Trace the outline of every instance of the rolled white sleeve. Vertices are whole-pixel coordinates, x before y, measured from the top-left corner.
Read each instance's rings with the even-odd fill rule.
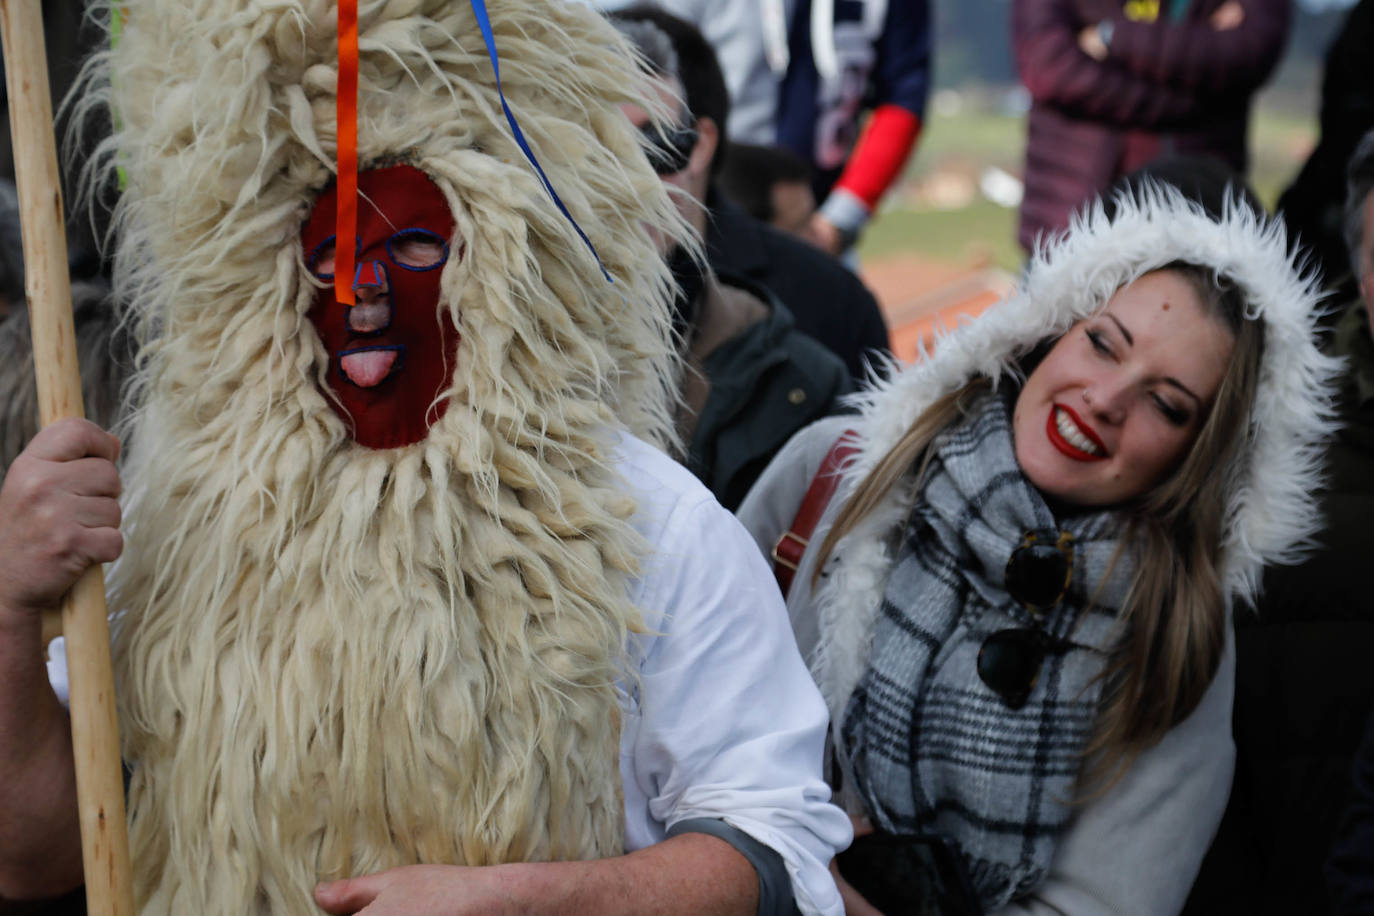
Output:
[[[67,660],[65,652],[65,638],[59,635],[48,645],[47,671],[49,683],[63,706],[68,706],[70,701],[70,693]]]
[[[777,852],[785,863],[799,910],[805,914],[843,914],[843,906],[827,869],[830,858],[850,841],[850,824],[843,812],[828,803],[830,792],[820,773],[828,714],[802,662],[772,576],[749,535],[683,468],[642,453],[650,447],[630,440],[624,467],[641,506],[638,526],[654,547],[634,598],[645,612],[651,635],[642,640],[640,679],[626,713],[621,752],[627,814],[627,846],[633,850],[661,840],[670,825],[689,818],[718,818]]]

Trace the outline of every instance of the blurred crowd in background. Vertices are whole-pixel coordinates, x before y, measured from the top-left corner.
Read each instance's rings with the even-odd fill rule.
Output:
[[[1374,592],[1359,571],[1374,545],[1366,520],[1374,511],[1374,349],[1368,310],[1374,298],[1374,0],[1324,14],[1334,28],[1320,67],[1313,142],[1297,144],[1290,173],[1277,188],[1246,185],[1256,155],[1255,98],[1284,59],[1299,12],[1286,0],[1013,0],[970,4],[1004,32],[1019,81],[1019,130],[974,177],[984,201],[1019,217],[994,222],[979,251],[1006,251],[1013,232],[1024,257],[1130,175],[1174,184],[1207,208],[1269,205],[1330,292],[1324,344],[1350,362],[1339,411],[1345,429],[1330,447],[1325,533],[1311,561],[1269,573],[1259,608],[1237,611],[1236,775],[1228,811],[1185,913],[1364,913],[1374,892],[1374,740],[1365,730],[1374,699],[1368,649],[1374,646]],[[939,196],[923,160],[926,138],[946,150],[963,126],[977,132],[987,125],[957,118],[957,96],[932,103],[942,10],[927,0],[665,0],[659,5],[606,4],[681,113],[669,132],[653,130],[645,112],[626,112],[645,126],[645,148],[702,242],[705,262],[679,250],[663,251],[679,283],[676,320],[687,367],[678,418],[684,461],[728,509],[736,506],[772,456],[802,425],[845,408],[843,398],[893,359],[916,359],[934,324],[985,309],[1013,284],[1019,265],[996,253],[973,257],[923,250],[920,221],[944,219],[938,209],[890,215],[884,204],[915,189]],[[97,187],[91,207],[72,208],[69,253],[87,413],[105,428],[118,424],[135,347],[110,300],[111,265],[101,257],[102,197],[117,190]],[[0,381],[0,471],[38,429],[13,166],[7,151],[0,156]],[[60,100],[91,47],[80,3],[45,3],[54,95]],[[936,277],[905,282],[894,274],[875,297],[881,262],[898,249]],[[66,196],[73,201],[84,157],[100,134],[89,128],[68,138]]]

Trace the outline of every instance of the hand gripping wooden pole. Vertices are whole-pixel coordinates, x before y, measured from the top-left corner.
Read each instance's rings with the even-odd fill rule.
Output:
[[[64,225],[40,0],[0,0],[0,25],[9,98],[11,130],[20,208],[28,301],[41,421],[45,426],[61,418],[84,416],[77,358]],[[64,600],[62,611],[71,693],[71,719],[88,913],[92,916],[134,916],[129,852],[103,576],[98,565],[85,572]]]

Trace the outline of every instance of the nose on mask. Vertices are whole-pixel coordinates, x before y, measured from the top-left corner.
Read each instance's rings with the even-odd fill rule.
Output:
[[[393,309],[389,294],[390,286],[385,265],[378,261],[368,261],[358,265],[353,286],[357,302],[347,310],[347,327],[352,333],[365,335],[378,333],[388,328],[392,322]]]
[[[361,262],[356,269],[353,287],[356,292],[365,292],[372,291],[385,294],[389,287],[387,270],[385,264],[377,260]]]

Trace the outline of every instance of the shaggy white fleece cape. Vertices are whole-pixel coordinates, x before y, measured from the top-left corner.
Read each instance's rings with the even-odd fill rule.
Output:
[[[611,444],[622,427],[659,444],[668,439],[675,368],[668,310],[669,278],[643,227],[680,237],[684,228],[616,103],[655,104],[622,39],[591,10],[553,0],[489,0],[506,95],[546,172],[616,281],[608,284],[571,226],[558,212],[509,134],[485,47],[467,2],[380,0],[360,3],[359,168],[406,161],[424,171],[448,198],[463,244],[443,269],[441,302],[462,334],[445,413],[422,443],[386,452],[356,446],[323,394],[328,358],[306,316],[318,286],[305,272],[298,233],[335,164],[336,8],[323,0],[119,0],[122,28],[113,50],[99,57],[87,106],[108,98],[116,126],[105,160],[128,178],[118,209],[117,284],[145,341],[128,478],[127,551],[113,579],[112,606],[123,614],[116,642],[137,900],[144,914],[316,914],[309,891],[317,881],[418,862],[481,863],[595,857],[620,851],[623,830],[615,682],[629,669],[625,646],[642,617],[626,596],[643,548],[627,521],[635,509],[609,468]]]

